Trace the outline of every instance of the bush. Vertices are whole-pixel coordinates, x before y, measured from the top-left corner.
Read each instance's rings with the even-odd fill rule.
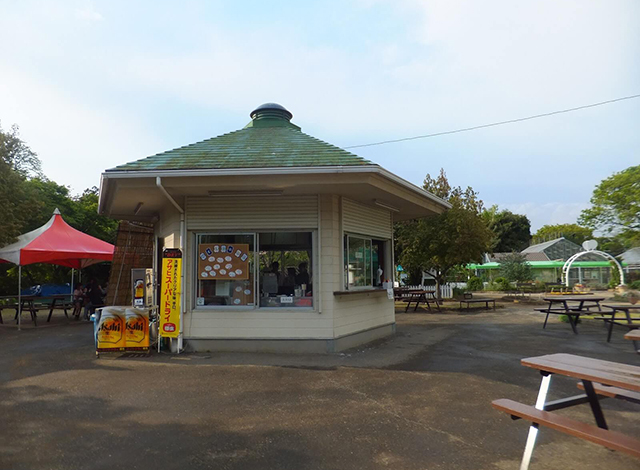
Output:
[[[484,286],[483,280],[478,277],[474,276],[467,281],[467,287],[469,291],[478,291],[483,290]]]
[[[456,287],[454,287],[453,290],[453,297],[456,298],[462,298],[467,291],[467,289],[460,288]]]
[[[514,290],[510,283],[506,278],[502,277],[497,277],[494,281],[495,290],[506,291]]]
[[[640,290],[640,280],[635,280],[637,281],[634,281],[630,284],[629,285],[630,288],[636,290]]]

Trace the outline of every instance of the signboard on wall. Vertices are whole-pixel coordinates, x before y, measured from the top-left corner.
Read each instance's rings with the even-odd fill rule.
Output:
[[[165,249],[163,252],[162,265],[162,277],[160,307],[160,317],[159,334],[163,337],[178,338],[180,331],[181,283],[180,277],[182,258],[182,252],[178,249]]]
[[[219,244],[202,244],[198,245],[198,280],[245,280],[249,279],[249,244]]]

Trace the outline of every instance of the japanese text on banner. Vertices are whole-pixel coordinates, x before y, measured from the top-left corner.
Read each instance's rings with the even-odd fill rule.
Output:
[[[180,276],[182,260],[180,250],[166,250],[163,254],[162,267],[161,301],[160,304],[160,336],[175,338],[179,336],[180,331],[180,303],[181,289]]]

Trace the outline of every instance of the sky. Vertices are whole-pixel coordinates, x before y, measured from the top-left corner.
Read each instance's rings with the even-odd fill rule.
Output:
[[[636,0],[585,0],[307,1],[14,1],[0,0],[0,125],[6,130],[17,123],[22,139],[40,156],[46,176],[78,193],[97,184],[104,169],[241,128],[248,123],[250,111],[264,102],[277,102],[289,109],[304,132],[341,147],[452,130],[559,110],[640,93],[640,2]],[[545,224],[574,223],[600,180],[640,162],[640,98],[540,119],[462,133],[351,150],[420,186],[426,174],[436,175],[443,167],[453,185],[472,186],[486,204],[529,216],[533,231]]]

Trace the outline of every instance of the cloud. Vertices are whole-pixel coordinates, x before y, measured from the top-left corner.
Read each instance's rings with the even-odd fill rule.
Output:
[[[154,137],[144,123],[132,115],[103,108],[97,109],[77,98],[64,93],[46,81],[25,75],[12,68],[4,68],[0,89],[0,101],[3,106],[3,127],[7,128],[14,123],[19,125],[22,139],[35,151],[42,162],[44,175],[58,183],[70,186],[74,193],[80,193],[86,188],[99,185],[101,172],[118,163],[134,160],[146,156],[150,148],[162,149],[162,145]]]
[[[74,14],[77,19],[88,21],[101,21],[104,19],[103,15],[89,7],[86,7],[81,9],[75,9]]]

